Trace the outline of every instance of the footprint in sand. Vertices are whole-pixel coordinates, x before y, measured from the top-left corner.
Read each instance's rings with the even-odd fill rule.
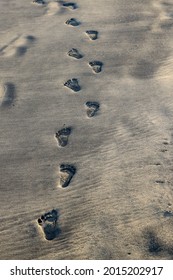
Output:
[[[0,53],[2,56],[6,57],[17,56],[15,57],[23,56],[27,51],[27,50],[33,42],[35,39],[35,37],[31,35],[26,35],[28,36],[19,36],[11,41],[8,45],[5,45],[2,49],[1,47]]]
[[[60,1],[63,7],[68,8],[71,10],[74,10],[78,8],[77,4],[73,2],[67,2],[67,3],[63,1]]]
[[[87,101],[85,104],[86,108],[87,108],[86,112],[88,117],[90,118],[95,116],[100,107],[100,104],[98,102],[92,101]]]
[[[92,61],[88,63],[90,64],[89,65],[92,69],[94,73],[100,73],[102,70],[103,63],[99,61]]]
[[[38,221],[39,227],[40,225],[44,234],[44,237],[48,240],[52,240],[58,235],[59,231],[59,229],[57,223],[58,218],[58,214],[57,210],[53,209],[52,211],[46,213],[39,218]]]
[[[84,58],[83,57],[83,56],[77,49],[73,48],[68,52],[68,56],[78,59]]]
[[[69,19],[65,22],[67,25],[75,27],[80,25],[81,23],[77,20],[74,18],[70,18],[72,19]]]
[[[73,79],[66,80],[68,81],[64,83],[64,86],[69,88],[70,89],[75,92],[77,92],[81,90],[81,88],[79,84],[77,79],[73,78]]]
[[[15,85],[12,83],[8,83],[4,84],[4,85],[0,87],[0,107],[9,107],[13,104],[15,97]]]
[[[60,186],[63,188],[67,188],[65,187],[69,186],[70,183],[72,179],[76,172],[76,168],[72,165],[66,164],[61,164],[60,167]]]
[[[88,36],[90,39],[90,40],[94,40],[98,39],[98,31],[93,30],[89,30],[85,32]]]
[[[56,133],[55,136],[58,143],[59,147],[64,147],[68,144],[68,140],[70,133],[71,135],[71,129],[72,131],[71,127],[67,127],[63,128]]]

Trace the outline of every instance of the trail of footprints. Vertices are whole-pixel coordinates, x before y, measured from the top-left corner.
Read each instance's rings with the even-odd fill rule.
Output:
[[[16,56],[22,56],[26,53],[29,46],[36,38],[28,34],[28,36],[18,36],[2,48],[0,50],[0,55],[5,57]],[[58,235],[60,231],[58,227],[58,214],[57,210],[53,209],[53,210],[42,215],[37,221],[44,235],[45,239],[52,240]],[[70,163],[61,163],[59,167],[59,186],[62,188],[67,188],[70,184],[73,178],[77,171],[75,165]],[[11,107],[14,103],[15,99],[15,85],[12,83],[6,83],[0,87],[0,107],[3,108]],[[39,5],[49,5],[48,15],[54,15],[54,9],[57,10],[59,5],[64,8],[68,8],[70,10],[74,10],[78,8],[77,4],[72,2],[67,2],[59,0],[56,2],[47,2],[43,0],[33,0],[32,3]],[[60,129],[55,133],[55,137],[57,144],[59,148],[63,148],[68,145],[69,138],[72,132],[72,127],[67,126]],[[89,100],[84,104],[86,111],[86,117],[91,118],[95,116],[100,108],[100,105],[98,101]],[[68,88],[70,90],[75,93],[81,91],[80,82],[75,78],[70,78],[64,83],[64,87]],[[93,73],[97,74],[102,71],[103,63],[100,61],[93,60],[93,61],[88,62],[88,66],[92,69]],[[83,58],[83,54],[76,48],[72,48],[67,52],[67,56],[78,60]],[[98,39],[98,31],[94,30],[87,30],[85,33],[89,40],[93,41]],[[80,21],[74,18],[69,18],[71,19],[66,20],[65,24],[70,27],[78,27],[81,23]]]
[[[44,235],[45,239],[50,240],[54,239],[58,235],[59,231],[57,223],[58,219],[58,215],[57,211],[53,209],[52,211],[48,212],[43,215],[38,219],[38,223],[41,228]],[[71,163],[62,163],[59,167],[59,186],[62,188],[67,188],[70,184],[73,178],[77,171],[75,165]],[[60,148],[63,148],[68,145],[69,138],[72,132],[72,127],[65,126],[58,130],[55,134],[55,138],[57,142],[57,146]],[[91,118],[95,116],[100,108],[100,105],[98,101],[89,100],[84,104],[86,111],[86,117]],[[79,80],[76,78],[71,78],[64,82],[64,87],[65,87],[75,93],[79,92],[83,88],[81,88]],[[92,60],[88,62],[88,66],[92,69],[93,73],[97,74],[102,71],[103,63],[100,61]],[[83,58],[83,54],[77,48],[72,48],[67,52],[67,56],[78,60]],[[67,8],[71,10],[74,10],[78,8],[77,4],[72,2],[66,2],[61,0],[57,1],[62,7]],[[74,18],[70,18],[66,20],[65,24],[70,27],[77,27],[82,23],[78,19]],[[87,30],[85,33],[89,40],[93,41],[98,39],[98,31],[94,30]],[[42,0],[33,0],[34,3],[42,5],[47,4]]]
[[[59,216],[57,210],[53,209],[53,210],[42,215],[38,220],[38,224],[41,229],[44,236],[46,240],[52,240],[56,238],[59,234],[60,230],[58,226],[58,220]],[[68,187],[76,174],[77,170],[74,164],[70,163],[61,163],[59,167],[59,186],[64,189]],[[67,146],[70,136],[72,132],[72,127],[66,127],[59,129],[55,134],[55,138],[57,142],[59,148],[63,148]],[[158,243],[157,237],[153,232],[149,232],[147,237],[148,237],[148,250],[152,255],[162,250],[162,244]],[[100,102],[96,101],[89,100],[85,103],[86,115],[89,118],[93,118],[97,113],[100,108]],[[75,78],[69,78],[64,84],[64,86],[73,92],[78,93],[81,89],[80,82]],[[94,74],[98,74],[102,71],[103,63],[100,61],[94,60],[88,61],[88,65],[92,70]],[[83,59],[83,54],[78,49],[73,48],[67,52],[67,55],[73,59]],[[57,2],[63,7],[72,10],[78,9],[77,3],[69,2],[67,3],[61,0]],[[98,39],[98,31],[94,30],[88,30],[85,32],[89,39],[89,40],[93,41]],[[80,26],[81,22],[74,18],[70,18],[64,23],[70,27],[76,27]],[[13,97],[13,91],[11,91],[9,86],[4,101],[1,103],[6,104],[10,104]],[[173,212],[169,210],[163,212],[163,216],[167,218],[173,216]],[[160,185],[165,184],[165,180],[163,178],[159,178],[154,182]],[[167,147],[166,147],[169,143],[165,140],[163,143],[163,149],[160,151],[164,153],[167,151]],[[34,0],[35,3],[44,5],[46,1],[40,0]],[[156,163],[157,167],[161,165],[160,163]],[[166,23],[164,26],[171,26]],[[53,2],[52,5],[56,5]],[[172,21],[171,24],[172,27]]]
[[[37,222],[46,240],[53,240],[59,235],[60,231],[58,224],[59,214],[57,210],[54,209],[49,212],[45,213],[38,218]],[[30,45],[35,39],[33,36],[29,35],[27,36],[19,36],[15,38],[7,45],[0,49],[0,55],[7,57],[15,55],[16,56],[21,56],[25,54],[27,50]],[[68,187],[73,179],[77,171],[76,166],[72,163],[61,163],[59,167],[59,186],[64,189]],[[15,85],[12,83],[6,83],[0,87],[0,108],[6,108],[10,107],[14,104],[15,98]],[[55,133],[55,139],[59,148],[63,148],[67,146],[70,136],[73,132],[73,128],[69,126],[65,127],[65,126]],[[100,108],[100,103],[97,101],[89,100],[84,104],[86,112],[86,116],[89,118],[93,118],[96,115]],[[58,4],[65,8],[70,10],[74,10],[78,8],[77,4],[72,2],[67,2],[59,0],[60,1],[48,3],[50,10],[47,14],[54,15],[54,7],[56,11]],[[70,90],[75,93],[81,91],[80,82],[75,78],[70,78],[64,83],[64,87],[68,88]],[[88,64],[94,74],[98,74],[102,71],[103,65],[102,61],[92,60],[88,62]],[[81,51],[75,48],[71,48],[67,53],[67,56],[73,59],[81,60],[84,56]],[[98,39],[98,31],[94,30],[87,30],[85,33],[90,41],[94,41]],[[74,18],[69,18],[71,19],[66,20],[65,24],[70,27],[77,27],[81,25],[80,21]],[[167,152],[168,141],[165,139],[163,143],[163,147],[160,151],[164,153]],[[33,3],[39,5],[47,5],[46,1],[42,0],[33,0]],[[161,185],[166,184],[164,178],[158,178],[154,183]],[[173,215],[173,214],[170,210],[164,212],[164,217],[169,217]],[[159,6],[160,4],[160,0],[156,7],[161,8],[169,6],[162,2],[163,7]],[[160,163],[156,163],[157,167],[161,165]],[[172,13],[168,15],[172,17]]]
[[[43,215],[38,219],[38,223],[41,228],[44,235],[45,239],[49,240],[53,240],[58,235],[60,231],[58,227],[58,214],[57,210],[53,209],[52,211],[48,212]],[[73,179],[77,171],[76,166],[72,163],[61,163],[59,167],[59,186],[64,189],[68,187]],[[57,144],[59,148],[63,148],[67,146],[70,136],[72,132],[72,128],[67,126],[60,129],[55,133],[55,137]],[[100,103],[97,101],[89,100],[85,103],[86,115],[88,118],[92,118],[96,115],[100,108]],[[64,87],[65,87],[75,93],[77,93],[81,91],[80,81],[76,78],[73,77],[64,82]],[[98,74],[102,71],[103,65],[102,61],[96,60],[92,60],[88,62],[88,64],[94,74]],[[81,51],[76,48],[71,48],[67,53],[68,57],[79,60],[83,58]],[[70,18],[66,20],[65,24],[70,27],[74,28],[78,28],[81,24],[79,20],[75,18]],[[74,10],[78,8],[77,4],[72,2],[67,2],[59,0],[58,2],[62,7],[67,8],[71,10]],[[98,39],[98,31],[94,30],[88,30],[84,32],[90,41],[94,41]],[[158,179],[154,181],[157,184],[164,184],[166,180]],[[34,0],[35,3],[44,5],[46,1],[40,0]],[[172,212],[166,211],[164,215],[167,216],[172,216]],[[168,143],[164,142],[164,146]],[[52,5],[56,5],[53,2]],[[155,165],[160,165],[159,163]],[[165,152],[166,150],[162,151]]]

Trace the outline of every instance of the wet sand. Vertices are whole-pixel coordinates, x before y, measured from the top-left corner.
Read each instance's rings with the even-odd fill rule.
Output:
[[[1,14],[0,35],[0,145],[0,241],[1,245],[0,259],[122,259],[172,259],[173,253],[173,131],[173,1],[148,0],[144,1],[106,0],[76,0],[73,5],[67,5],[68,1],[44,1],[44,3],[34,3],[29,0],[1,0],[0,5]]]

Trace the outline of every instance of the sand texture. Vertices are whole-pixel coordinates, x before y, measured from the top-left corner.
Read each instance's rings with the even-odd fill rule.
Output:
[[[68,5],[69,1],[59,1],[5,0],[0,0],[0,9],[0,141],[0,259],[159,259],[173,259],[173,32],[173,1],[149,0],[77,0]]]

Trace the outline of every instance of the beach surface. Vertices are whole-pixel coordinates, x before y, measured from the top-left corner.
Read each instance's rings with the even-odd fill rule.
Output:
[[[36,3],[29,0],[0,0],[1,15],[0,24],[0,176],[0,259],[50,259],[54,260],[77,259],[115,259],[173,259],[173,65],[173,1],[149,0],[86,0],[76,0],[73,5],[67,5],[68,1],[47,1]]]

